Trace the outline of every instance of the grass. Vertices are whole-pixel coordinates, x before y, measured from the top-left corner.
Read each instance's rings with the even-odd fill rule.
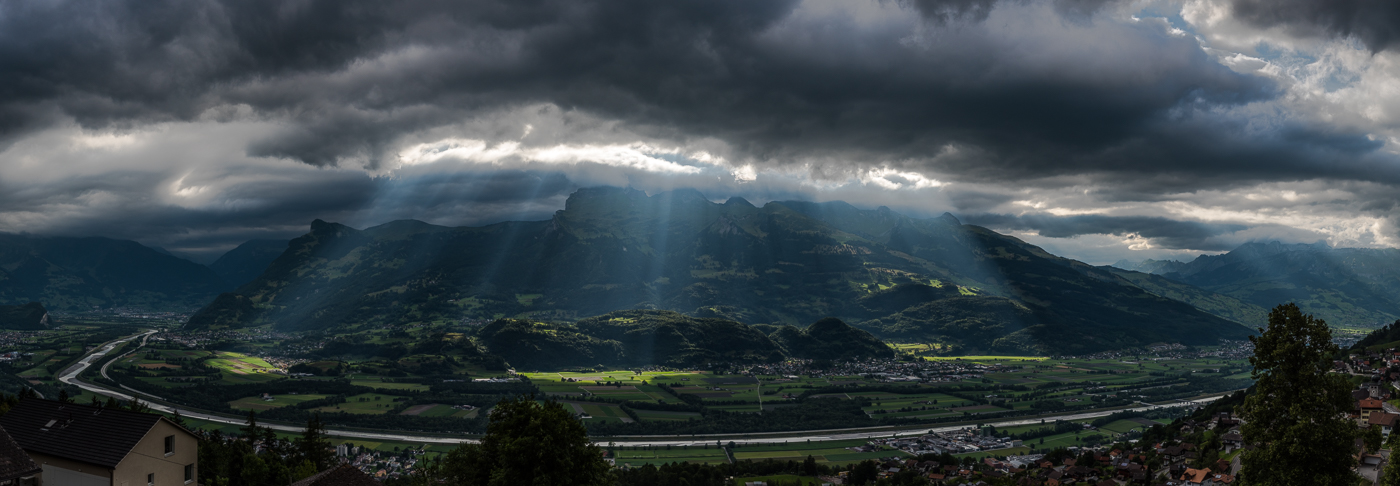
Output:
[[[393,390],[405,390],[426,391],[430,390],[430,386],[425,384],[411,383],[386,382],[376,378],[370,379],[366,378],[358,379],[352,377],[351,384],[359,386],[364,386],[372,388],[388,389]]]
[[[644,421],[683,421],[691,419],[700,419],[701,415],[696,412],[674,412],[662,411],[640,410],[634,410],[640,419]]]
[[[230,407],[240,410],[244,410],[263,411],[295,404],[311,400],[325,398],[329,395],[311,394],[299,394],[295,395],[273,395],[273,400],[267,401],[259,397],[247,397],[229,402]]]
[[[325,412],[342,412],[362,414],[383,414],[388,412],[398,404],[394,402],[395,396],[375,393],[367,393],[348,397],[347,402],[335,405],[320,407],[313,410]]]
[[[1135,429],[1143,429],[1147,427],[1137,422],[1127,420],[1119,420],[1098,428],[1101,430],[1122,434]]]
[[[442,417],[475,418],[479,410],[475,409],[471,410],[462,410],[454,408],[450,405],[438,404],[431,404],[428,408],[420,410],[414,415],[426,417]],[[400,413],[406,415],[412,410],[419,407],[415,406],[408,409]]]
[[[932,361],[959,361],[982,362],[999,362],[1022,361],[1044,361],[1049,359],[1048,357],[1036,356],[951,356],[947,357],[925,357],[925,359]]]

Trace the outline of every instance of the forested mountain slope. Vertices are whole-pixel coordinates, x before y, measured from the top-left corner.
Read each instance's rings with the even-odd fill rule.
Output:
[[[1324,244],[1304,245],[1269,242],[1245,244],[1226,254],[1212,256],[1204,255],[1188,263],[1170,261],[1118,262],[1116,267],[1158,274],[1166,278],[1230,296],[1243,302],[1268,309],[1280,303],[1294,302],[1303,310],[1335,326],[1374,327],[1400,319],[1400,249],[1332,248]]]
[[[210,268],[131,241],[94,237],[43,237],[0,233],[0,304],[19,305],[38,301],[51,311],[85,311],[97,308],[130,307],[148,310],[188,312],[208,304],[216,295],[231,288]]]
[[[882,337],[956,343],[966,348],[1010,352],[1077,353],[1164,341],[1203,344],[1248,335],[1248,329],[1180,302],[1155,295],[1105,270],[1049,254],[1036,247],[980,227],[959,224],[956,218],[913,219],[888,210],[860,210],[843,203],[774,202],[758,208],[739,198],[716,204],[692,189],[649,195],[622,188],[579,189],[551,220],[453,228],[403,220],[363,230],[318,220],[256,279],[205,308],[189,322],[192,328],[236,327],[269,323],[285,329],[364,329],[411,322],[476,320],[509,317],[570,320],[626,309],[661,309],[732,318],[750,324],[802,325],[835,316]]]

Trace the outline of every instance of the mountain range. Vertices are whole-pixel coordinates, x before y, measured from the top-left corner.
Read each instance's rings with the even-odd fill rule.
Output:
[[[1268,308],[1283,302],[1295,302],[1303,311],[1325,320],[1333,326],[1372,328],[1392,322],[1400,316],[1400,249],[1333,248],[1325,244],[1284,244],[1275,241],[1248,243],[1222,255],[1203,255],[1189,262],[1150,260],[1139,262],[1120,261],[1113,265],[1118,268],[1157,275],[1163,278],[1228,296],[1252,307]]]
[[[1017,239],[959,221],[951,215],[928,219],[911,218],[884,208],[865,211],[845,203],[771,202],[759,208],[738,197],[719,204],[690,189],[650,195],[630,189],[592,188],[579,190],[547,221],[507,222],[479,227],[444,227],[406,219],[362,230],[317,219],[306,234],[293,240],[257,277],[214,300],[190,319],[190,328],[203,329],[271,325],[280,329],[354,332],[422,322],[492,321],[504,317],[567,322],[626,309],[665,310],[756,325],[795,326],[778,338],[790,346],[805,346],[793,331],[832,316],[884,339],[947,343],[966,350],[1075,354],[1162,342],[1210,344],[1220,339],[1241,339],[1252,331],[1239,323],[1250,316],[1224,313],[1230,319],[1198,309],[1191,302],[1229,301],[1229,297],[1163,279],[1137,282],[1118,271],[1058,257]]]
[[[165,251],[145,246],[133,241],[93,237],[48,237],[0,233],[0,305],[21,305],[37,301],[51,311],[78,312],[101,308],[131,307],[154,311],[190,312],[208,304],[214,297],[232,287],[210,268],[172,255]]]

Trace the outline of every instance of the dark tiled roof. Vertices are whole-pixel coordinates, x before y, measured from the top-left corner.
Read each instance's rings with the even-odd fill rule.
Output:
[[[380,486],[380,483],[351,465],[344,464],[329,469],[292,484],[292,486]]]
[[[42,468],[30,458],[4,429],[0,427],[0,481],[8,481],[38,473]]]
[[[31,398],[22,400],[7,413],[0,417],[0,424],[25,451],[41,453],[106,467],[114,468],[162,417],[160,415],[102,408]]]

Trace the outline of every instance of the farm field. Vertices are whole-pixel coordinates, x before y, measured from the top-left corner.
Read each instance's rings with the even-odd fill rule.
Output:
[[[441,417],[474,418],[478,415],[479,409],[467,410],[463,410],[454,408],[450,405],[438,404],[429,404],[412,406],[399,413],[402,415],[412,415],[430,417]]]
[[[398,405],[395,401],[398,397],[375,393],[366,393],[347,397],[345,403],[320,407],[312,410],[327,412],[344,412],[362,414],[385,414]]]
[[[678,412],[662,411],[640,410],[634,410],[640,419],[647,421],[683,421],[693,419],[701,419],[701,414],[694,412]]]
[[[868,445],[866,440],[845,440],[843,441],[824,441],[787,444],[757,445],[746,445],[737,447],[732,450],[736,460],[750,460],[759,461],[769,459],[780,461],[794,460],[800,462],[810,455],[818,462],[840,465],[872,459],[878,459],[892,457],[909,457],[909,454],[893,449],[869,452],[857,452],[845,448]]]
[[[633,466],[639,466],[647,464],[659,465],[675,462],[681,462],[715,464],[727,463],[728,460],[723,450],[717,447],[702,448],[698,447],[686,447],[669,449],[661,448],[639,449],[614,449],[616,463],[620,465],[629,464]]]
[[[365,377],[362,375],[355,375],[350,377],[351,381],[353,385],[384,389],[397,390],[405,390],[426,391],[430,389],[429,385],[414,383],[387,382],[378,377]]]
[[[273,395],[273,400],[269,401],[263,399],[259,397],[247,397],[236,400],[229,403],[230,407],[241,410],[263,411],[295,404],[310,400],[325,398],[328,395],[310,394],[298,394],[296,395]]]

